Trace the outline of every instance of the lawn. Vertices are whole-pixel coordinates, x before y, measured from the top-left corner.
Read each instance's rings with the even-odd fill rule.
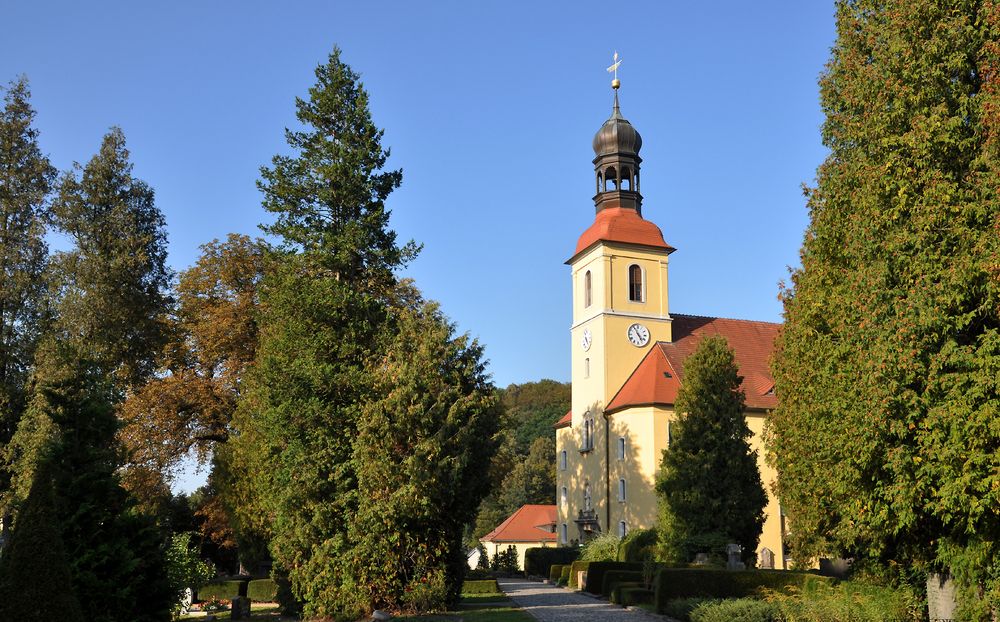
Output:
[[[455,610],[441,614],[418,616],[406,616],[395,618],[393,620],[404,620],[408,622],[452,622],[456,620],[461,620],[465,622],[534,622],[534,618],[523,611],[513,606],[496,606],[497,603],[510,603],[510,600],[504,593],[488,594],[463,595]]]
[[[251,606],[251,616],[249,619],[253,622],[274,622],[295,620],[295,618],[283,618],[280,614],[280,609],[278,605],[271,603],[253,603]],[[203,613],[183,615],[179,619],[183,621],[188,620],[204,620],[205,616]],[[218,612],[214,613],[216,621],[230,620],[230,611]]]

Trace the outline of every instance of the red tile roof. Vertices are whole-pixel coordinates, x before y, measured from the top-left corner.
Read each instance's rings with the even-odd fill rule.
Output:
[[[570,426],[572,418],[572,411],[570,410],[552,426],[556,429],[567,427]]]
[[[553,505],[524,505],[515,512],[481,540],[491,542],[540,542],[556,540],[555,527],[558,521],[557,507]]]
[[[579,238],[573,258],[600,241],[606,241],[633,244],[662,249],[669,253],[676,250],[665,242],[660,229],[653,223],[644,219],[633,209],[616,207],[604,209],[597,213],[595,221]]]
[[[774,342],[781,325],[773,323],[674,314],[672,326],[673,342],[658,342],[644,358],[605,409],[608,413],[631,406],[648,405],[673,405],[684,373],[683,365],[685,360],[696,348],[703,337],[716,334],[724,336],[732,349],[743,380],[741,385],[746,397],[745,403],[748,408],[770,409],[777,406],[777,398],[773,391],[774,384],[768,365]]]

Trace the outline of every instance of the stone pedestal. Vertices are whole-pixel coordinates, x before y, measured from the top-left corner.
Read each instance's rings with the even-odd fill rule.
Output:
[[[957,607],[955,588],[954,582],[948,574],[928,574],[926,583],[929,618],[930,622],[951,622],[954,618],[954,613]]]

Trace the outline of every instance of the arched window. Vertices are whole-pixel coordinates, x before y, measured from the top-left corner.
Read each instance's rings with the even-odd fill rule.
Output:
[[[643,302],[643,277],[642,268],[636,264],[631,264],[628,269],[629,295],[629,300],[635,302]]]
[[[564,544],[568,544],[568,526],[565,522],[561,526],[561,542]]]
[[[626,455],[626,437],[618,437],[618,446],[617,456],[618,460],[624,460]]]
[[[599,172],[598,171],[597,178],[597,193],[599,193],[603,191],[602,185],[603,183],[603,175]]]
[[[584,276],[584,303],[585,307],[589,307],[592,303],[592,276],[591,271],[587,270]]]
[[[561,450],[559,457],[559,470],[567,470],[567,450]]]
[[[561,489],[561,495],[560,500],[562,506],[566,506],[568,502],[568,490],[566,486],[562,486]]]
[[[593,449],[594,443],[594,423],[592,414],[588,411],[584,416],[584,420],[583,435],[581,451],[588,451]]]
[[[604,189],[605,191],[618,189],[618,183],[617,172],[614,167],[609,167],[605,172],[605,178]]]
[[[622,169],[621,189],[626,190],[632,191],[633,187],[631,175],[631,170],[627,167]]]
[[[590,482],[586,482],[584,489],[584,511],[592,511],[592,494]]]
[[[619,538],[624,538],[627,532],[626,521],[620,521],[618,525],[618,532]]]
[[[618,492],[618,501],[622,502],[626,502],[626,480],[623,478],[619,479]]]

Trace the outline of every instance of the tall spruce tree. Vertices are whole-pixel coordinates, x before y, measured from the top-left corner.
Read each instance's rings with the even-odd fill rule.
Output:
[[[371,122],[366,91],[335,49],[326,63],[319,65],[308,99],[297,99],[297,117],[303,129],[285,131],[294,156],[278,156],[262,171],[261,188],[266,209],[277,215],[274,224],[263,228],[281,239],[284,247],[262,284],[257,360],[234,420],[237,433],[230,448],[234,462],[254,466],[252,486],[244,486],[244,516],[254,512],[270,531],[271,549],[278,566],[287,571],[295,597],[305,603],[307,615],[333,616],[358,600],[349,559],[348,524],[358,505],[353,450],[362,405],[372,396],[372,381],[367,365],[385,334],[388,302],[396,281],[393,273],[416,249],[397,245],[384,201],[401,182],[401,172],[383,170],[389,154],[381,145],[382,132]]]
[[[755,560],[755,552],[764,521],[763,510],[767,501],[757,464],[757,453],[748,445],[751,434],[744,415],[744,397],[733,353],[723,336],[712,336],[703,340],[695,351],[685,360],[683,380],[675,404],[678,419],[673,427],[671,444],[664,452],[655,487],[660,501],[658,535],[663,555],[668,561],[688,563],[698,551],[718,555],[729,542],[743,546],[743,559],[750,566]]]
[[[48,216],[47,198],[56,172],[38,146],[39,131],[32,126],[35,114],[29,103],[30,95],[26,79],[22,78],[3,88],[4,107],[0,111],[0,448],[6,447],[12,438],[25,406],[27,389],[26,384],[38,337],[44,290],[43,272],[47,255],[47,247],[44,238]],[[11,472],[0,468],[0,517],[5,527],[10,523],[7,504]]]
[[[830,152],[808,194],[810,221],[801,252],[802,263],[783,295],[786,321],[773,367],[780,404],[770,424],[769,445],[779,472],[779,494],[790,521],[794,557],[803,561],[820,554],[839,554],[904,568],[947,569],[994,608],[1000,607],[1000,571],[993,562],[1000,554],[1000,429],[996,424],[1000,401],[1000,271],[998,267],[998,166],[1000,151],[1000,5],[974,0],[842,0],[837,3],[837,40],[820,85],[824,112],[823,140]]]

